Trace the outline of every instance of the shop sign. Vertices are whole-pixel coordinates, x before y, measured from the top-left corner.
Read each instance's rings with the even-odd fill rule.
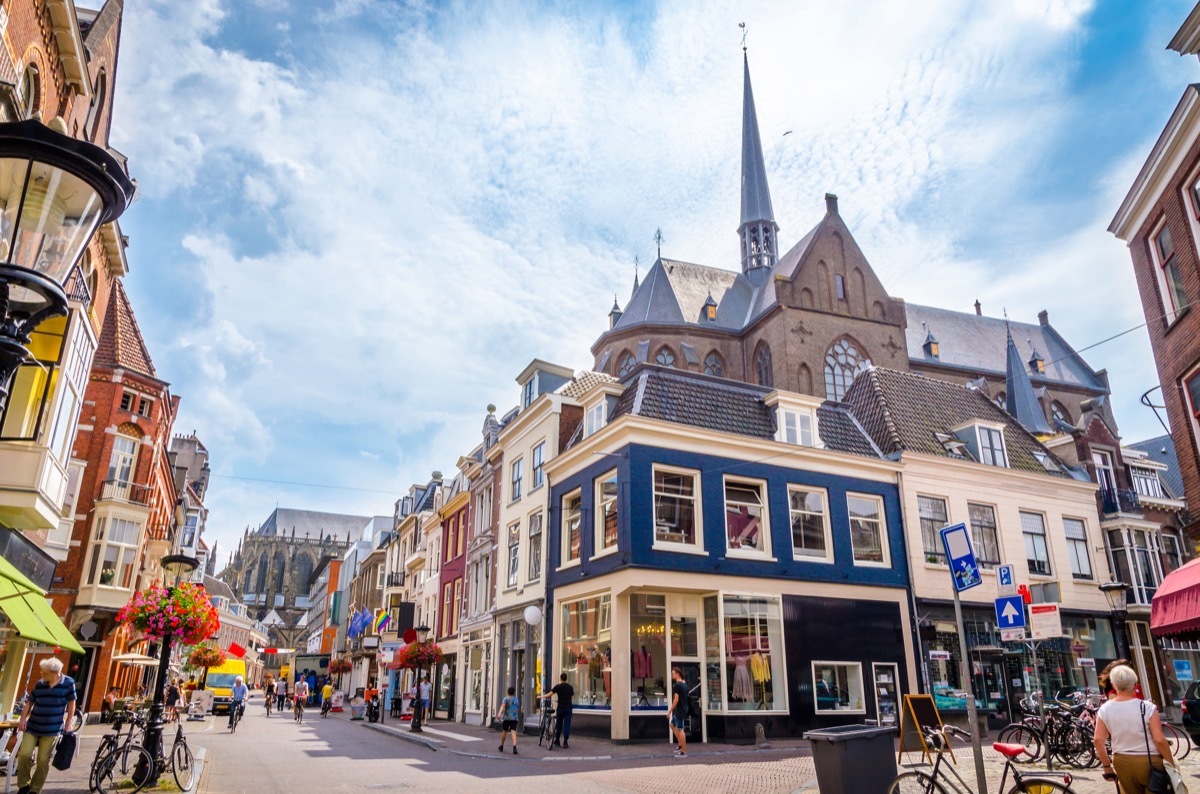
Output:
[[[1181,682],[1193,680],[1192,664],[1190,660],[1185,660],[1175,659],[1173,664],[1177,679]]]
[[[1084,668],[1096,668],[1095,658],[1085,658],[1079,658],[1079,667]]]
[[[951,658],[951,653],[947,651],[941,651],[931,650],[928,655],[932,661],[949,661]]]
[[[1061,616],[1058,603],[1039,603],[1029,605],[1032,640],[1037,640],[1061,637],[1064,633],[1062,627]]]

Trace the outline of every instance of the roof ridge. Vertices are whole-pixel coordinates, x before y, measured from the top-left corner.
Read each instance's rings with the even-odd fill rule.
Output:
[[[879,372],[894,372],[901,375],[898,371],[872,366],[865,371],[872,389],[875,393],[883,408],[883,418],[886,432],[891,443],[899,450],[906,450],[905,446],[893,419],[892,412],[886,393],[879,384]]]

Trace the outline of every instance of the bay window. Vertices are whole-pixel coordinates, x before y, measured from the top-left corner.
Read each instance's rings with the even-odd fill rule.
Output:
[[[140,540],[141,525],[127,519],[110,516],[101,516],[96,519],[96,535],[86,583],[129,589],[133,587],[137,566],[137,553]]]

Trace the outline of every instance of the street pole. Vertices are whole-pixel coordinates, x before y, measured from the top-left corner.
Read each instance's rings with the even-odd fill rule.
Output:
[[[1038,702],[1039,718],[1042,729],[1044,750],[1046,754],[1046,763],[1047,771],[1053,771],[1053,755],[1050,750],[1049,742],[1050,732],[1046,730],[1046,723],[1044,702],[1045,698],[1045,693],[1040,676],[1040,668],[1037,653],[1041,643],[1037,641],[1031,641],[1025,644],[1030,648],[1033,662],[1034,677],[1038,688]]]
[[[970,671],[959,590],[954,586],[953,590],[955,614],[960,648],[960,680],[967,695],[967,707],[973,753],[979,794],[988,794],[986,774],[983,757],[977,710],[973,688],[973,676]]]
[[[168,632],[162,636],[159,663],[154,688],[153,703],[144,736],[143,746],[155,760],[153,768],[145,773],[146,786],[152,787],[156,784],[161,771],[158,760],[163,758],[162,745],[162,731],[164,723],[165,697],[166,682],[168,677],[172,634]]]

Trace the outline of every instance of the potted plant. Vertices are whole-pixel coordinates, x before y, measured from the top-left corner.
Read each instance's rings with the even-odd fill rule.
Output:
[[[133,597],[117,614],[117,621],[151,638],[161,640],[170,635],[172,641],[187,645],[198,645],[216,633],[220,626],[218,612],[211,602],[203,586],[195,583],[185,583],[172,588],[153,585],[143,591],[136,592]]]
[[[205,668],[218,667],[226,662],[228,654],[222,649],[217,647],[205,645],[201,645],[193,648],[187,659],[187,667],[192,668]]]
[[[341,676],[351,671],[353,666],[351,660],[344,658],[335,658],[330,661],[327,669],[330,674],[338,676],[338,689],[341,689]]]
[[[115,570],[110,567],[104,567],[101,571],[99,579],[100,584],[105,585],[111,585],[115,577]]]

